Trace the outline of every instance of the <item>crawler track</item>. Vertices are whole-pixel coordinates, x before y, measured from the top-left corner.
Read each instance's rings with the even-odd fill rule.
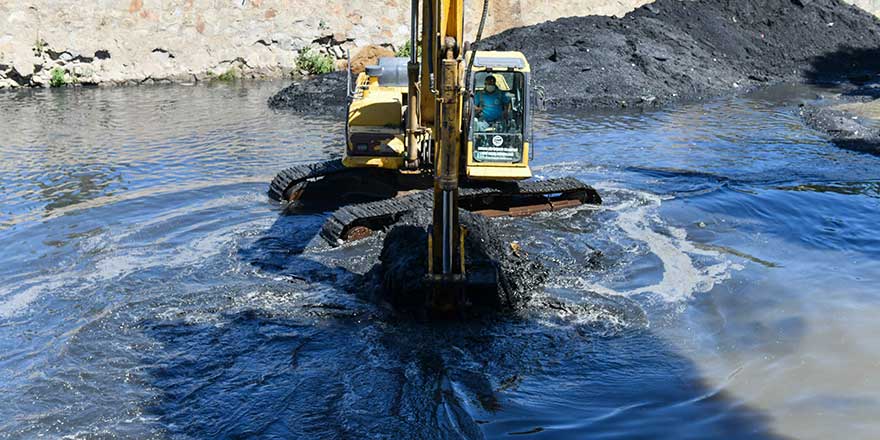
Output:
[[[298,189],[308,180],[335,174],[339,173],[347,169],[338,158],[328,161],[301,165],[292,167],[284,170],[278,173],[271,183],[267,193],[270,198],[276,201],[291,201],[298,198]]]
[[[512,215],[510,216],[527,215],[537,212],[562,209],[583,204],[601,204],[601,198],[593,188],[574,178],[562,178],[545,180],[466,187],[460,188],[460,206],[464,209],[489,216]],[[332,245],[337,245],[349,240],[365,237],[372,231],[381,230],[398,221],[401,216],[415,209],[428,209],[431,203],[432,193],[429,189],[401,197],[373,202],[345,206],[335,211],[326,221],[320,234]]]

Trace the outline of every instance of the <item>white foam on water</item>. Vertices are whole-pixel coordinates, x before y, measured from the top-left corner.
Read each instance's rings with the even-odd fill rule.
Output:
[[[618,205],[603,208],[619,213],[614,224],[627,237],[645,244],[649,252],[657,257],[662,263],[663,277],[658,283],[624,291],[620,291],[577,277],[566,277],[560,280],[571,286],[609,296],[615,295],[628,296],[643,294],[648,294],[667,302],[677,302],[690,299],[696,293],[707,292],[720,282],[729,279],[732,270],[740,270],[743,266],[730,262],[719,253],[709,250],[700,249],[687,239],[687,233],[685,229],[667,225],[659,215],[659,209],[663,200],[660,196],[645,192],[613,187],[603,189],[628,195]],[[716,261],[714,264],[702,265],[695,264],[693,256],[707,257],[700,260]],[[657,232],[661,229],[667,233]]]
[[[31,286],[22,291],[17,293],[13,293],[15,289],[3,288],[0,292],[0,318],[8,318],[14,316],[19,312],[24,309],[32,302],[38,298],[43,292],[58,289],[64,286],[65,281],[47,277],[39,277]]]
[[[158,250],[154,245],[127,249],[124,245],[124,240],[131,237],[132,232],[118,234],[107,232],[91,237],[82,244],[86,251],[100,250],[101,255],[97,257],[90,269],[62,270],[49,276],[42,276],[34,279],[31,286],[20,292],[14,293],[16,289],[0,288],[0,318],[9,318],[23,311],[33,302],[45,294],[75,284],[80,286],[84,283],[95,285],[117,279],[136,272],[156,268],[178,268],[191,266],[232,249],[242,233],[268,226],[270,220],[259,218],[249,222],[239,223],[204,234],[183,245],[170,249]]]

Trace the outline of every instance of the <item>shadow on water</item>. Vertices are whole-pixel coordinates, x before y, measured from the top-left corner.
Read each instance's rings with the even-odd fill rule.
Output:
[[[297,291],[285,306],[268,310],[255,308],[222,315],[219,323],[181,320],[142,322],[143,331],[163,347],[148,358],[150,384],[160,393],[150,411],[173,438],[491,438],[517,434],[546,438],[579,438],[602,435],[615,438],[778,438],[770,429],[768,416],[740,402],[721,387],[707,386],[695,365],[649,329],[639,306],[599,307],[590,302],[552,308],[540,307],[541,301],[515,315],[492,316],[473,321],[421,323],[396,316],[378,303],[353,298],[370,296],[364,277],[370,266],[328,263],[336,250],[313,252],[308,244],[323,222],[323,216],[281,216],[263,236],[239,251],[239,257],[260,270],[288,278]]]

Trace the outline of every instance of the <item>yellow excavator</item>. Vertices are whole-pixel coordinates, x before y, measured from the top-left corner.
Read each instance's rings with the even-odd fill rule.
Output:
[[[333,244],[362,238],[393,223],[414,206],[432,205],[434,219],[424,242],[428,249],[426,280],[434,291],[432,306],[450,308],[458,290],[468,283],[464,241],[465,231],[459,222],[459,208],[489,216],[527,215],[540,211],[568,208],[586,203],[599,204],[602,200],[594,189],[573,178],[533,180],[529,162],[531,155],[531,69],[522,52],[477,51],[488,13],[488,0],[484,0],[483,11],[474,45],[464,41],[464,0],[412,0],[410,58],[383,58],[353,79],[349,70],[348,113],[346,124],[346,145],[342,159],[294,167],[280,172],[269,187],[270,198],[295,204],[311,198],[328,199],[347,204],[334,211],[323,227],[321,234]]]

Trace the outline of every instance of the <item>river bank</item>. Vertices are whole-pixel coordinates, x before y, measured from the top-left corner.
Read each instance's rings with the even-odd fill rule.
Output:
[[[0,2],[0,88],[99,85],[129,85],[177,82],[181,83],[240,78],[283,78],[299,72],[298,59],[307,51],[325,56],[338,68],[343,67],[346,54],[374,44],[395,50],[408,39],[409,3],[396,0],[354,0],[349,2],[308,0],[243,0],[239,2],[195,2],[191,0],[137,0],[83,4],[74,0],[31,0],[24,2]],[[506,30],[537,25],[548,20],[574,16],[620,17],[650,0],[564,0],[549,2],[545,0],[493,0],[485,35],[494,35]],[[718,21],[746,17],[783,23],[796,21],[787,16],[778,16],[773,2],[768,4],[737,1],[720,10]],[[466,34],[472,38],[482,2],[466,2]],[[875,0],[852,0],[863,10],[873,14],[880,13],[880,4]],[[835,31],[846,24],[829,15],[824,17]],[[656,34],[655,28],[647,26],[646,35],[632,34],[640,39]],[[567,45],[561,45],[556,57],[569,55]],[[815,7],[816,2],[793,0],[807,8]],[[557,35],[550,31],[550,41],[559,42]],[[626,26],[644,26],[644,22],[638,21]],[[681,2],[696,8],[700,3]],[[302,11],[322,11],[305,15]]]
[[[807,125],[824,133],[838,146],[857,151],[880,154],[880,84],[860,87],[813,102],[803,105],[800,114]]]
[[[82,2],[74,0],[29,0],[21,2],[0,2],[0,88],[93,85],[119,85],[205,81],[213,79],[253,78],[282,78],[298,71],[297,59],[307,51],[325,56],[339,66],[347,51],[354,53],[367,46],[378,45],[395,49],[409,38],[410,2],[397,0],[254,0],[198,2],[191,0],[127,0],[111,2]],[[550,2],[539,0],[493,0],[487,35],[568,15],[622,15],[648,0],[562,0]],[[483,2],[466,2],[467,17],[478,17]]]
[[[548,108],[586,108],[631,107],[648,108],[679,101],[694,101],[730,93],[739,93],[770,84],[791,81],[814,83],[825,81],[874,78],[880,70],[880,19],[858,8],[835,0],[802,1],[798,0],[742,1],[700,0],[696,1],[660,0],[638,8],[621,18],[597,17],[572,17],[509,30],[484,40],[481,48],[487,50],[515,50],[523,52],[531,63],[539,104]],[[269,100],[270,107],[316,112],[315,101],[335,112],[345,101],[345,90],[341,73],[295,83]]]

